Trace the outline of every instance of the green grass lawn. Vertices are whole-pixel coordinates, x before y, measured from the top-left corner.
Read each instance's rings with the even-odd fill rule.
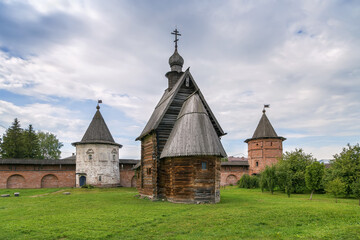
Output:
[[[325,195],[315,195],[312,201],[308,200],[309,195],[292,195],[290,199],[284,193],[261,193],[259,189],[251,190],[230,187],[221,191],[221,202],[217,204],[191,205],[162,202],[152,202],[148,200],[135,198],[136,190],[132,188],[102,189],[42,189],[0,190],[0,194],[20,192],[21,197],[0,198],[0,239],[173,239],[360,239],[360,207],[357,199],[339,199],[337,204],[332,197]],[[69,191],[72,195],[63,195],[61,191]]]

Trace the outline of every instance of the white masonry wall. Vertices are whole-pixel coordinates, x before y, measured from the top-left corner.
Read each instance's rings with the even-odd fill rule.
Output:
[[[119,146],[112,145],[106,144],[77,144],[76,147],[76,186],[80,188],[80,184],[79,180],[81,176],[86,176],[86,184],[102,187],[107,187],[116,186],[120,184],[119,160]],[[89,159],[89,154],[91,156]]]

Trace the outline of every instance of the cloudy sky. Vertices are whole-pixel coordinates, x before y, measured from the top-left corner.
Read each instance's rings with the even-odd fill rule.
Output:
[[[247,156],[247,145],[242,141],[251,137],[261,116],[263,104],[270,104],[267,114],[278,135],[286,137],[283,150],[289,151],[300,148],[320,159],[329,159],[347,144],[359,143],[360,123],[360,1],[219,1],[60,1],[0,1],[0,135],[17,117],[24,128],[31,123],[35,129],[54,133],[64,144],[62,157],[70,156],[75,150],[70,143],[81,140],[96,110],[97,99],[102,99],[101,111],[116,142],[125,145],[120,152],[120,158],[140,158],[140,143],[134,140],[140,134],[167,85],[165,74],[169,70],[168,59],[174,50],[173,37],[170,33],[177,26],[182,35],[179,42],[179,51],[185,60],[184,69],[191,66],[191,72],[222,127],[228,134],[221,139],[228,155]]]

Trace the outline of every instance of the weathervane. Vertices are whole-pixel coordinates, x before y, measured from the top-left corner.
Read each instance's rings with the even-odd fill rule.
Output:
[[[270,108],[270,104],[264,104],[263,113],[265,113],[266,112],[265,108]]]
[[[98,109],[99,111],[100,107],[99,104],[102,103],[102,100],[98,100],[98,103],[96,109]]]
[[[175,45],[175,50],[177,50],[177,43],[179,39],[178,40],[178,36],[182,36],[181,35],[177,29],[176,27],[175,29],[172,33],[171,31],[171,34],[175,35],[175,41],[174,39]]]

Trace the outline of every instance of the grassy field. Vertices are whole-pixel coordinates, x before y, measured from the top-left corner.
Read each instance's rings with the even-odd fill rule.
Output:
[[[327,195],[315,195],[312,201],[308,200],[309,195],[293,195],[289,199],[285,194],[277,193],[273,195],[255,190],[240,189],[235,187],[231,187],[221,191],[221,203],[217,204],[194,205],[174,204],[166,202],[154,202],[133,197],[137,194],[136,189],[128,188],[106,189],[39,189],[19,190],[21,197],[0,198],[0,239],[360,239],[360,207],[357,199],[339,199],[338,203],[331,197]],[[14,190],[0,190],[0,194],[17,192]],[[62,195],[63,190],[70,191],[72,195]]]

